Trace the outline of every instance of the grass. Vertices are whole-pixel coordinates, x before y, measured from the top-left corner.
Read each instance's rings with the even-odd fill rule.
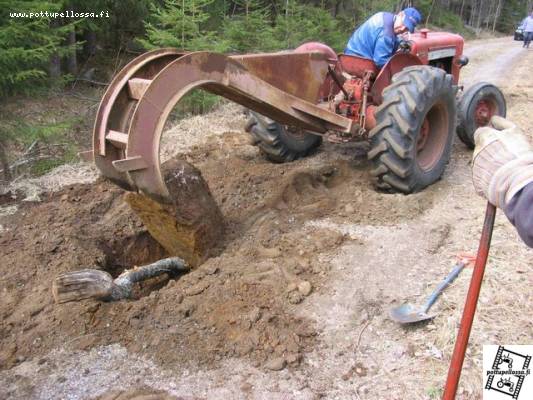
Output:
[[[15,168],[13,172],[15,176],[26,173],[36,176],[43,175],[58,166],[71,162],[76,158],[77,150],[76,141],[73,137],[73,133],[81,122],[80,118],[70,117],[62,120],[49,122],[45,121],[37,121],[32,113],[32,117],[22,118],[24,117],[13,116],[7,120],[2,121],[2,132],[7,138],[10,144],[10,150],[8,154],[10,164]]]
[[[199,89],[196,89],[185,95],[173,109],[169,117],[170,120],[175,122],[183,118],[194,115],[199,115],[207,113],[211,111],[222,102],[222,98],[221,97]]]
[[[431,387],[427,389],[427,392],[426,392],[430,399],[439,399],[442,397],[443,393],[443,392],[442,388],[438,387]]]
[[[40,176],[45,174],[55,168],[68,162],[63,159],[42,159],[44,160],[39,160],[34,163],[33,164],[30,169],[30,173],[35,176]]]

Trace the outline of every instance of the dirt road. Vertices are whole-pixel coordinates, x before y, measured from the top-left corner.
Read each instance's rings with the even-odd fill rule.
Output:
[[[125,267],[146,262],[165,255],[122,201],[122,191],[104,182],[79,184],[42,196],[41,203],[13,204],[1,216],[0,260],[2,296],[0,302],[0,399],[67,399],[114,398],[113,391],[131,390],[122,399],[158,390],[181,399],[437,399],[441,393],[471,272],[466,269],[433,308],[439,315],[431,322],[403,329],[387,318],[389,308],[405,301],[420,303],[452,268],[457,254],[476,251],[486,203],[473,192],[470,175],[471,152],[456,139],[451,161],[441,181],[421,193],[408,196],[376,193],[370,184],[367,160],[354,157],[355,147],[324,144],[316,155],[290,164],[274,165],[263,159],[242,130],[245,119],[239,107],[227,106],[215,113],[185,121],[167,132],[163,152],[166,158],[179,154],[200,168],[229,224],[224,250],[196,270],[136,301],[107,304],[88,302],[55,306],[49,293],[52,278],[62,272],[96,265],[115,274]],[[531,344],[533,336],[531,286],[533,282],[533,252],[522,243],[504,216],[498,213],[490,259],[465,364],[458,399],[481,399],[482,344]],[[469,43],[465,53],[471,57],[462,77],[462,85],[485,79],[498,84],[506,94],[509,116],[533,139],[529,113],[533,108],[533,50],[523,50],[519,42],[503,38]]]

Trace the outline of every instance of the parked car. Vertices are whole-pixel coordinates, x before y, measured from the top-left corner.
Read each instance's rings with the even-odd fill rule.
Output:
[[[523,41],[524,39],[524,23],[522,22],[516,29],[514,35],[514,40]]]

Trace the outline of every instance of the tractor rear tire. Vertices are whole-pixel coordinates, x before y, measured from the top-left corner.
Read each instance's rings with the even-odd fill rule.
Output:
[[[391,84],[382,91],[383,103],[376,108],[375,113],[377,124],[369,133],[370,145],[368,156],[372,166],[371,173],[376,188],[389,192],[399,192],[407,194],[419,191],[438,180],[442,175],[449,160],[455,128],[456,112],[455,92],[452,76],[441,69],[428,66],[412,66],[404,69],[393,76]]]
[[[497,115],[504,117],[506,116],[506,102],[503,94],[497,86],[486,82],[479,82],[465,90],[459,102],[458,109],[458,119],[457,134],[460,139],[468,148],[473,149],[475,148],[474,134],[477,128],[488,125],[492,116]],[[480,111],[485,112],[480,115]]]
[[[246,124],[245,129],[252,137],[252,142],[257,145],[263,154],[271,161],[278,163],[290,162],[308,155],[320,145],[323,137],[306,132],[292,133],[286,126],[254,112],[250,112],[250,118]]]

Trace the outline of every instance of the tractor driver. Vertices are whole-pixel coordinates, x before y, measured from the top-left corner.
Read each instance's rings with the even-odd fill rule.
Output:
[[[396,15],[386,12],[380,12],[372,16],[355,31],[350,38],[344,51],[344,54],[357,56],[373,60],[379,69],[383,67],[396,51],[400,42],[397,36],[408,31],[413,34],[416,25],[419,24],[422,18],[418,10],[410,7],[405,9]]]

